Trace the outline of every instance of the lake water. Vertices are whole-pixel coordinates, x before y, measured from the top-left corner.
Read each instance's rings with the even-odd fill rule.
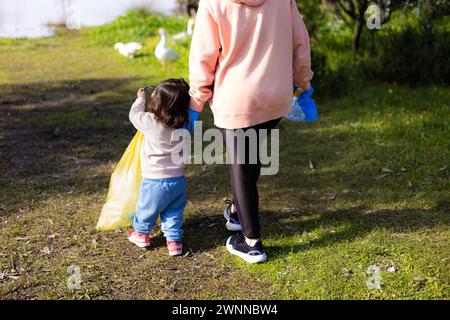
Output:
[[[47,23],[68,23],[68,19],[83,26],[91,26],[100,25],[113,20],[130,9],[146,6],[155,11],[165,14],[171,14],[177,7],[177,0],[0,0],[0,38],[9,37],[13,38],[30,37],[41,37],[53,35],[53,29]]]

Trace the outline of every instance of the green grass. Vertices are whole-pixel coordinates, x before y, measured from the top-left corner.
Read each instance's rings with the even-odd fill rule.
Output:
[[[163,16],[150,13],[144,7],[143,9],[135,10],[127,12],[124,16],[120,17],[113,21],[102,26],[90,28],[87,32],[86,36],[96,44],[111,45],[117,42],[125,42],[132,41],[129,39],[134,39],[134,41],[141,41],[146,39],[151,36],[158,35],[158,28],[164,28],[174,34],[184,31],[186,31],[187,19],[171,16]]]
[[[291,123],[284,120],[281,124],[280,173],[274,177],[263,177],[260,182],[261,220],[269,261],[263,265],[250,266],[227,254],[223,244],[227,236],[220,213],[223,209],[223,199],[229,195],[227,169],[223,166],[190,166],[187,171],[189,186],[189,202],[186,212],[186,256],[174,259],[168,257],[160,231],[155,229],[156,248],[147,251],[135,248],[126,241],[126,230],[98,234],[94,228],[106,197],[110,174],[134,134],[134,130],[127,120],[127,114],[137,88],[170,77],[187,77],[188,43],[173,45],[182,56],[181,60],[168,69],[162,69],[151,54],[157,41],[156,37],[139,38],[145,45],[144,54],[131,61],[122,57],[106,41],[93,39],[90,29],[77,34],[61,33],[53,38],[33,40],[0,40],[0,270],[0,298],[91,299],[127,298],[136,299],[226,299],[266,298],[302,299],[449,299],[450,179],[449,175],[450,143],[450,90],[445,87],[408,88],[396,85],[376,83],[354,87],[353,93],[336,100],[319,99],[321,122],[313,125]],[[70,264],[81,267],[82,290],[68,290],[66,284]],[[375,264],[381,268],[381,290],[368,290],[366,268]],[[212,114],[208,110],[202,115],[207,127],[212,126]],[[386,271],[393,262],[396,272]]]

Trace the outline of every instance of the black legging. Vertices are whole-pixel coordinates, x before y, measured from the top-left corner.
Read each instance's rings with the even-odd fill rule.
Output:
[[[230,166],[231,186],[234,204],[237,210],[239,219],[242,227],[244,236],[250,239],[260,239],[259,210],[259,198],[257,186],[261,171],[261,166],[259,154],[259,133],[258,136],[258,155],[256,164],[250,164],[249,157],[249,139],[245,138],[245,164],[239,164],[235,160]],[[228,155],[230,158],[230,148],[234,148],[234,153],[235,159],[239,157],[237,143],[234,141],[232,133],[236,130],[221,129],[224,139]],[[268,138],[271,130],[275,128],[281,119],[277,119],[242,130],[245,132],[250,129],[255,129],[257,130],[264,129],[268,130]]]

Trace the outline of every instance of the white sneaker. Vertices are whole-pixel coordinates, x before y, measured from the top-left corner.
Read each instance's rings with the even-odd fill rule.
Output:
[[[230,253],[239,257],[245,261],[252,264],[261,263],[267,261],[267,256],[263,248],[261,240],[259,241],[252,247],[246,243],[245,238],[242,234],[235,234],[228,239],[226,243],[226,248]]]
[[[231,201],[227,201],[228,206],[225,209],[223,215],[226,220],[227,220],[226,225],[226,229],[230,231],[236,232],[237,231],[242,231],[242,227],[239,221],[239,218],[237,212],[234,213],[230,211],[233,204]]]

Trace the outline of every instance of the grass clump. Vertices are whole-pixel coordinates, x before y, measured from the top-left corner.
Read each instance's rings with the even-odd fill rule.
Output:
[[[156,35],[159,28],[165,28],[169,34],[174,33],[178,33],[186,30],[187,20],[183,18],[159,15],[159,14],[152,13],[145,9],[128,11],[124,16],[119,17],[113,21],[99,27],[89,28],[86,32],[87,37],[97,43],[103,45],[112,45],[117,42],[142,41]]]

